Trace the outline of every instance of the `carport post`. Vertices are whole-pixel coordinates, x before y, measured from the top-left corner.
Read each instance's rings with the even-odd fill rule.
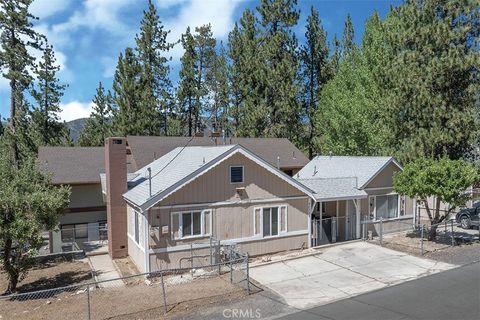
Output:
[[[383,246],[383,217],[380,217],[380,245]]]

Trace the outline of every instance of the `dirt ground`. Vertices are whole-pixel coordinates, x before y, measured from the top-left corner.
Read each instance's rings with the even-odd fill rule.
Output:
[[[19,283],[17,287],[19,293],[22,293],[59,287],[88,282],[92,281],[91,269],[86,260],[78,261],[70,261],[59,260],[43,263],[35,267],[28,272],[26,278]],[[4,292],[8,286],[8,282],[6,273],[0,271],[0,292]]]
[[[245,290],[239,285],[230,283],[229,274],[225,274],[220,277],[196,279],[190,282],[173,284],[166,286],[167,315],[165,314],[163,289],[160,282],[154,280],[150,285],[142,284],[132,285],[122,288],[106,288],[100,289],[90,288],[88,296],[86,288],[77,288],[71,292],[60,292],[40,297],[36,297],[23,301],[10,301],[0,300],[0,319],[77,319],[86,318],[86,313],[90,302],[91,319],[156,319],[177,317],[183,313],[192,313],[196,308],[215,303],[233,301],[245,297]]]

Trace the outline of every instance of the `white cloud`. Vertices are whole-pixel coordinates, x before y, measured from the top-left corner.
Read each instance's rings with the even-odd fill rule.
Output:
[[[157,4],[158,8],[163,9],[165,9],[173,7],[184,3],[188,1],[186,0],[157,0]]]
[[[38,17],[42,19],[63,11],[69,6],[71,2],[67,0],[34,0],[30,7],[30,11],[33,15]]]
[[[189,25],[193,33],[195,27],[211,23],[213,35],[218,39],[224,39],[232,28],[234,23],[233,19],[233,15],[237,6],[241,0],[191,0],[184,3],[180,8],[179,14],[171,17],[165,20],[166,29],[172,30],[168,37],[170,42],[178,41]],[[170,53],[175,61],[179,59],[183,53],[183,49],[180,45],[176,45]]]
[[[117,58],[105,56],[101,58],[101,62],[103,66],[104,70],[103,68],[102,76],[105,78],[109,78],[114,76],[118,59]]]
[[[94,103],[92,102],[83,103],[78,101],[73,101],[65,104],[61,104],[61,109],[60,116],[61,120],[69,121],[81,118],[88,118],[93,110]]]

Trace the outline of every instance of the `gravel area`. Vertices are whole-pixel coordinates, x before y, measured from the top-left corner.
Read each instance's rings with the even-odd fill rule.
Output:
[[[476,242],[476,243],[460,245],[461,246],[450,247],[445,249],[427,253],[425,256],[427,258],[452,264],[459,265],[465,265],[480,261],[480,243]]]

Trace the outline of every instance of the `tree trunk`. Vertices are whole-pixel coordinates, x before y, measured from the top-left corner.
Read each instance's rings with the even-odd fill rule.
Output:
[[[3,265],[4,268],[8,275],[8,281],[9,281],[5,294],[9,294],[15,291],[18,283],[19,275],[18,271],[13,265],[11,260],[12,246],[13,242],[11,238],[5,240],[4,248]]]
[[[429,231],[428,234],[428,240],[430,241],[434,241],[436,238],[436,234],[438,225],[436,225],[437,224],[436,222],[431,224],[435,224],[431,226]]]

